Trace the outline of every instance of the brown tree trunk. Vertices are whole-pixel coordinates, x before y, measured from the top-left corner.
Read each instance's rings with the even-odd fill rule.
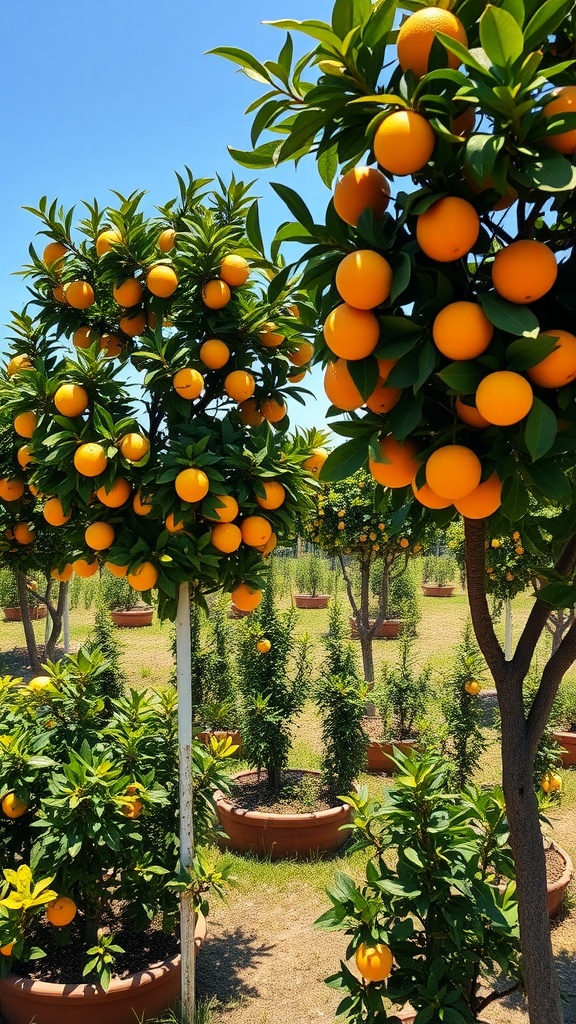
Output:
[[[30,666],[34,672],[40,672],[41,666],[36,640],[29,612],[27,583],[25,574],[17,569],[16,575],[18,596]]]
[[[358,630],[362,655],[364,679],[371,684],[374,680],[373,643],[374,630],[370,628],[369,614],[370,610],[370,561],[363,561],[360,566],[361,572],[360,612],[359,621],[357,616]]]
[[[46,660],[53,660],[58,640],[62,630],[62,624],[68,589],[68,582],[60,582],[59,587],[57,604],[55,606],[49,601],[50,595],[50,589],[47,590],[46,599],[47,606],[51,621],[51,628],[49,636],[45,646],[45,650],[44,654]]]

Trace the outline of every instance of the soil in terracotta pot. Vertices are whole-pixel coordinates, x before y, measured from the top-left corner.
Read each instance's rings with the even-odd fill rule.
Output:
[[[362,726],[371,741],[379,743],[388,742],[399,742],[399,738],[395,736],[390,740],[385,740],[383,733],[383,724],[381,719],[378,715],[365,717],[362,722]],[[414,739],[414,736],[409,739]]]
[[[305,772],[296,770],[286,772],[283,787],[278,791],[270,787],[264,774],[259,781],[253,778],[242,778],[235,780],[234,787],[230,799],[234,807],[255,811],[284,814],[309,813],[328,809],[337,806],[339,801],[326,790],[319,776],[312,776]]]
[[[566,866],[564,859],[554,847],[550,847],[545,850],[546,867],[547,881],[548,885],[552,885],[560,879],[564,873]]]

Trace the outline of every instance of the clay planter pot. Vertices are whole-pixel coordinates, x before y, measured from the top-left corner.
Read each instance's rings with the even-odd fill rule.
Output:
[[[297,608],[302,609],[325,609],[329,606],[330,595],[319,595],[297,594],[294,597],[294,603]]]
[[[411,1008],[405,1008],[399,1011],[395,1011],[396,1016],[405,1024],[414,1024],[417,1013]],[[477,1024],[490,1024],[483,1018],[477,1018]]]
[[[179,996],[181,982],[180,953],[173,958],[163,961],[124,979],[112,979],[108,991],[104,992],[101,987],[93,984],[55,984],[31,980],[10,973],[0,984],[0,1011],[8,1024],[76,1024],[133,1024],[136,1020],[153,1018],[175,1003]],[[197,952],[206,938],[206,919],[199,913],[195,930],[195,947]]]
[[[20,607],[10,607],[2,609],[6,621],[15,621],[22,622],[22,615]],[[34,606],[30,606],[29,611],[30,619],[33,620],[44,619],[47,615],[47,609],[45,605],[36,605]]]
[[[115,626],[132,628],[150,626],[152,622],[154,612],[154,608],[134,608],[127,610],[111,610],[110,615]]]
[[[434,586],[430,585],[422,585],[423,595],[426,597],[434,597],[438,598],[443,597],[451,597],[455,589],[455,585]]]
[[[252,613],[239,608],[234,604],[232,602],[228,611],[228,617],[232,619],[239,619],[243,618],[247,616]]]
[[[416,740],[409,739],[401,741],[379,742],[371,740],[367,749],[367,772],[393,774],[398,769],[392,760],[393,748],[407,755],[418,746]]]
[[[551,918],[557,915],[561,909],[564,895],[567,889],[573,874],[573,864],[570,855],[563,849],[554,843],[552,845],[555,850],[565,862],[565,869],[561,877],[556,881],[547,885],[547,892],[546,901],[548,913]]]
[[[213,795],[218,809],[221,824],[229,839],[223,841],[223,846],[236,852],[249,853],[269,857],[273,860],[289,857],[304,858],[313,854],[333,852],[342,846],[348,837],[348,833],[339,831],[340,827],[350,821],[350,808],[342,805],[310,813],[287,814],[248,810],[234,806],[228,797],[218,791]],[[235,778],[254,777],[258,774],[252,770],[236,774]],[[304,774],[318,776],[320,772],[309,770]]]
[[[563,767],[571,767],[576,766],[576,732],[569,732],[560,731],[552,733],[552,737],[563,748],[561,753],[562,763]]]
[[[229,737],[238,748],[231,757],[239,758],[242,753],[243,743],[242,736],[239,730],[206,730],[197,734],[196,738],[208,746],[210,745],[210,739],[213,737],[218,740],[223,740]]]
[[[402,620],[396,619],[388,619],[383,621],[374,633],[374,639],[397,639],[403,624]],[[352,640],[359,638],[356,621],[353,617],[350,617],[350,623]]]

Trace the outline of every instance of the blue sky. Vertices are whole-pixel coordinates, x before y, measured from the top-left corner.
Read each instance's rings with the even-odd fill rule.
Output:
[[[19,309],[27,299],[23,279],[11,275],[28,259],[28,246],[37,228],[35,219],[20,207],[35,206],[42,195],[59,199],[66,208],[93,196],[105,204],[110,187],[126,194],[135,189],[148,189],[151,204],[161,203],[176,193],[173,172],[188,165],[196,176],[231,175],[251,180],[255,175],[233,163],[225,147],[249,148],[250,117],[244,117],[244,109],[259,95],[259,86],[237,71],[232,63],[204,53],[215,46],[229,45],[248,49],[260,59],[275,59],[285,35],[278,30],[261,24],[263,20],[317,18],[329,21],[332,0],[162,0],[54,0],[21,0],[3,6],[3,45],[0,60],[0,129],[4,153],[0,171],[0,312],[2,325],[9,321],[9,309]],[[272,176],[295,187],[320,217],[330,196],[309,160],[296,171],[284,165]],[[271,175],[261,175],[255,194],[262,195],[261,216],[266,237],[288,215],[268,184]],[[294,406],[293,422],[319,426],[328,404],[323,398],[303,411]],[[310,390],[321,392],[320,375],[316,370]]]

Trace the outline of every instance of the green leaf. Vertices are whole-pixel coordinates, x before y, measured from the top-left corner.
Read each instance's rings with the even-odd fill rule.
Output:
[[[290,31],[297,31],[309,36],[319,41],[330,44],[340,51],[340,45],[341,41],[334,31],[326,23],[315,20],[299,21],[284,19],[272,21],[265,21],[261,23]]]
[[[412,264],[410,258],[406,252],[400,251],[396,257],[392,262],[393,277],[390,298],[392,305],[398,297],[402,294],[409,285],[412,271]]]
[[[536,365],[549,355],[556,348],[557,339],[545,335],[541,335],[536,338],[520,338],[510,344],[506,351],[507,369],[515,371],[524,371]]]
[[[369,357],[361,360],[348,360],[347,367],[354,383],[360,392],[363,399],[368,398],[374,390],[378,382],[379,376],[377,359],[373,357]]]
[[[555,439],[557,431],[557,419],[550,407],[543,402],[539,398],[535,397],[525,425],[525,443],[534,462],[549,451]]]
[[[486,76],[486,68],[475,55],[460,43],[455,40],[451,37],[439,32],[435,35],[447,50],[459,57],[460,61],[467,66],[470,67],[484,77]]]
[[[456,361],[451,363],[438,373],[439,378],[456,394],[461,395],[469,395],[474,393],[478,385],[485,374],[483,368],[475,361]]]
[[[492,293],[486,293],[480,296],[480,303],[487,317],[496,327],[509,333],[526,337],[537,334],[539,330],[539,323],[533,312],[526,307],[508,302],[497,295]]]
[[[525,28],[525,46],[528,51],[539,48],[543,40],[554,32],[561,24],[572,5],[572,0],[563,3],[558,0],[547,0],[540,4]]]
[[[504,135],[496,136],[479,133],[475,133],[467,140],[465,154],[465,165],[477,185],[486,185],[492,178],[495,163],[505,141]]]
[[[260,76],[268,84],[271,80],[266,68],[255,58],[248,52],[237,48],[229,47],[220,47],[208,51],[209,54],[220,56],[238,65],[243,69],[249,69]]]
[[[504,68],[515,61],[522,55],[524,47],[524,40],[522,30],[513,16],[507,10],[488,5],[480,19],[480,40],[482,46],[495,66],[500,68]]]
[[[571,191],[576,185],[576,169],[565,156],[559,153],[541,154],[536,157],[525,158],[522,162],[519,177],[528,185],[534,185],[542,191],[546,192]]]
[[[247,237],[257,251],[264,254],[264,245],[260,226],[258,200],[255,200],[250,207],[246,216],[245,228]]]
[[[337,173],[338,167],[338,146],[335,144],[320,153],[317,160],[319,174],[321,179],[328,189],[332,189],[333,183]]]
[[[253,169],[264,169],[276,166],[276,156],[282,145],[281,141],[274,140],[256,148],[255,150],[243,151],[228,147],[229,152],[233,159],[240,165]]]
[[[282,200],[299,223],[312,233],[314,230],[314,220],[306,204],[294,190],[280,183],[271,182],[272,187]]]
[[[525,18],[525,10],[523,0],[502,0],[501,7],[510,13],[514,18],[520,27],[521,29],[523,27]]]
[[[323,465],[319,475],[319,480],[327,482],[334,482],[345,479],[366,464],[368,452],[365,438],[358,438],[345,443],[332,451]]]
[[[571,492],[570,483],[563,469],[552,459],[538,461],[533,464],[529,471],[532,481],[546,497],[553,501],[564,502],[569,501]]]
[[[524,516],[529,506],[529,496],[525,487],[516,474],[505,480],[503,488],[503,499],[500,511],[510,522],[515,523]]]

